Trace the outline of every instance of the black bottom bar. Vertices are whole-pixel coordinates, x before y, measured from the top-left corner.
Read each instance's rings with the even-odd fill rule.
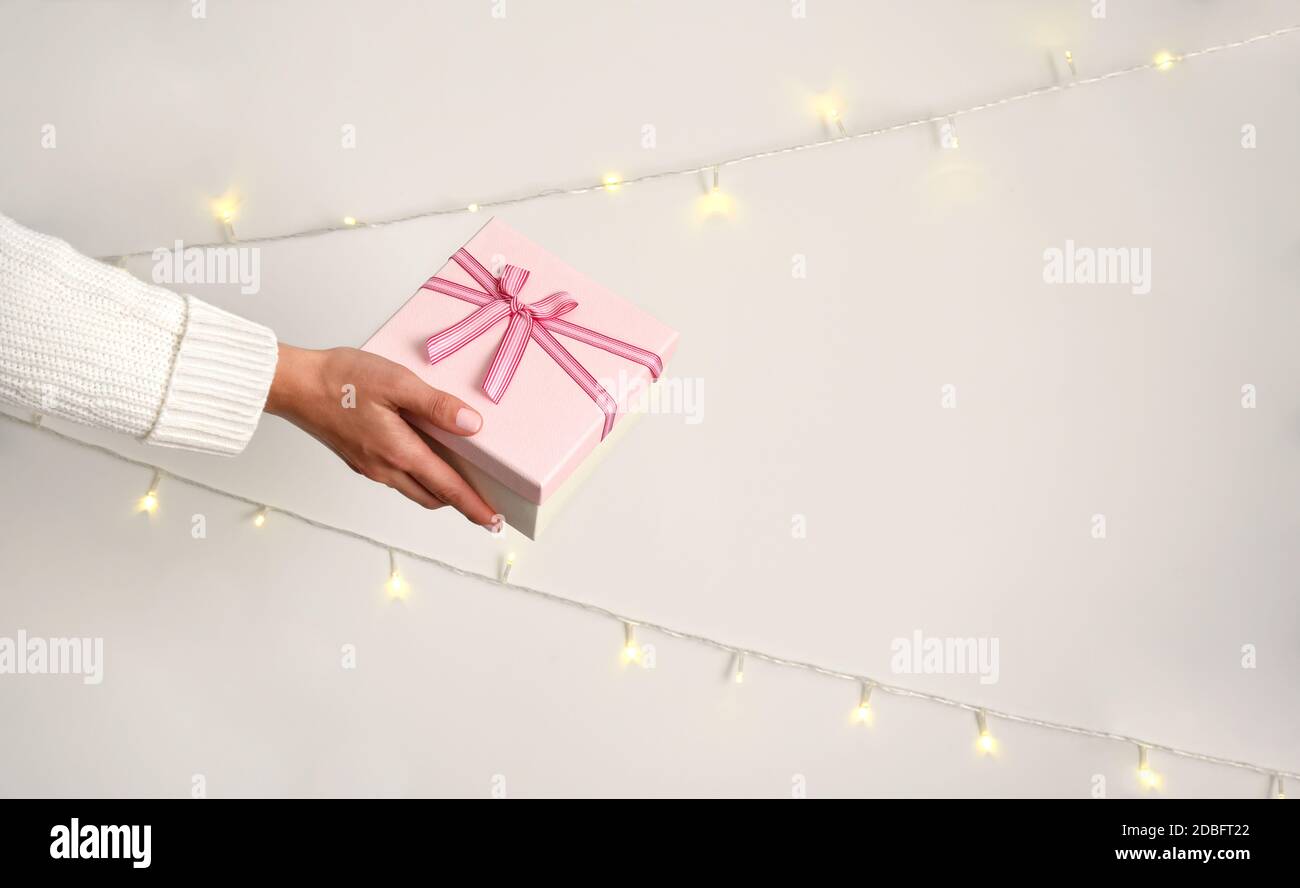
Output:
[[[362,874],[421,867],[425,873],[476,860],[492,871],[512,861],[532,861],[539,877],[562,854],[567,873],[591,871],[613,852],[623,858],[614,880],[661,866],[658,855],[680,860],[697,853],[751,867],[770,855],[785,859],[858,860],[871,871],[907,860],[928,870],[993,865],[1007,868],[1053,866],[1052,873],[1067,873],[1079,868],[1156,869],[1210,868],[1221,874],[1263,862],[1275,868],[1294,861],[1298,819],[1276,800],[1090,804],[1083,802],[907,801],[865,802],[820,818],[807,812],[797,819],[766,812],[722,819],[742,830],[701,830],[699,812],[688,817],[697,827],[683,830],[677,817],[652,810],[647,804],[623,802],[620,814],[599,817],[602,829],[573,814],[562,830],[540,830],[534,817],[514,823],[500,812],[489,819],[462,809],[452,820],[446,809],[413,801],[255,801],[39,800],[0,804],[0,858],[6,875],[34,869],[93,875],[108,870],[127,875],[154,873],[213,876],[292,868],[296,874]],[[486,861],[483,850],[497,849]]]

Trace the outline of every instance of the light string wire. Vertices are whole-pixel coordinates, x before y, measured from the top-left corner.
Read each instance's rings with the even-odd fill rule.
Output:
[[[1293,25],[1232,42],[1215,45],[1179,54],[1172,53],[1154,60],[1082,79],[1075,78],[978,104],[859,132],[846,131],[837,115],[838,136],[720,159],[696,166],[655,171],[617,180],[618,188],[672,178],[716,173],[721,168],[866,139],[923,126],[939,124],[1033,98],[1097,84],[1143,71],[1164,71],[1173,65],[1300,32],[1300,25]],[[587,194],[611,189],[611,182],[600,182],[572,188],[554,187],[526,194],[452,207],[435,208],[397,217],[360,220],[345,216],[350,222],[270,235],[187,245],[197,248],[229,246],[232,242],[242,244],[263,244],[318,236],[335,232],[379,228],[429,218],[478,212],[483,209],[498,208],[559,196]],[[101,257],[106,262],[120,262],[129,258],[153,255],[151,250]]]
[[[131,457],[109,447],[87,441],[40,424],[38,415],[26,420],[1,411],[0,417],[133,466],[160,473],[162,477],[239,502],[291,518],[313,527],[364,542],[389,553],[391,566],[396,554],[440,568],[456,575],[560,604],[614,621],[625,626],[648,630],[676,639],[697,643],[727,653],[739,661],[754,660],[850,682],[883,694],[920,700],[970,712],[987,719],[991,718],[1079,736],[1119,742],[1191,760],[1254,772],[1275,779],[1283,778],[1300,779],[1300,772],[1262,766],[1255,763],[1202,753],[1114,732],[1095,729],[1008,712],[883,682],[868,676],[829,668],[815,663],[787,658],[623,614],[599,605],[536,588],[503,581],[495,577],[462,568],[446,561],[395,545],[350,529],[315,519],[290,509],[273,506],[186,476],[162,469],[148,462]]]

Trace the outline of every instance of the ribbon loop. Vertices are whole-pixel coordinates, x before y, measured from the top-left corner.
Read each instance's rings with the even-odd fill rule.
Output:
[[[501,275],[498,281],[498,288],[501,293],[512,298],[520,293],[530,274],[529,270],[508,264],[503,267]]]
[[[499,278],[493,275],[463,247],[451,258],[482,287],[482,291],[434,276],[421,287],[476,304],[479,308],[460,321],[430,336],[425,345],[430,364],[437,363],[484,333],[504,317],[510,317],[506,330],[481,385],[482,390],[496,404],[503,397],[522,359],[529,340],[535,341],[592,399],[605,415],[602,439],[612,430],[617,414],[617,402],[552,334],[559,333],[646,366],[655,380],[662,373],[662,361],[657,354],[561,319],[580,304],[566,291],[557,291],[534,303],[526,304],[519,298],[531,272],[515,265],[505,265]]]

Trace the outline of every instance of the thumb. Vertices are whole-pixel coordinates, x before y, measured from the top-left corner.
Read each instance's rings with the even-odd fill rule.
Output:
[[[414,374],[408,372],[399,386],[394,399],[400,407],[412,414],[431,422],[440,429],[462,436],[473,435],[481,429],[483,422],[482,416],[475,410],[456,397],[427,385]]]

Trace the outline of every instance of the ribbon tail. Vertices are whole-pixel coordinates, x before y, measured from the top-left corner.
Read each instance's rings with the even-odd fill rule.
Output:
[[[541,322],[532,326],[531,335],[533,339],[592,399],[602,411],[605,417],[601,440],[605,438],[613,428],[617,415],[617,402],[553,335]]]
[[[509,313],[509,308],[502,300],[493,300],[457,323],[429,337],[426,343],[426,350],[430,364],[437,363],[479,336]]]
[[[531,333],[536,328],[533,319],[525,312],[511,314],[510,321],[485,376],[482,385],[482,391],[495,403],[499,403],[508,387],[522,359]],[[504,301],[497,301],[505,310],[510,312]]]
[[[423,289],[427,289],[482,306],[490,303],[500,297],[498,282],[482,264],[462,247],[451,258],[483,288],[483,293],[457,282],[434,276],[421,285]]]
[[[459,283],[435,276],[426,281],[421,288],[451,296],[481,306],[496,301],[494,297]]]
[[[451,258],[480,285],[489,296],[496,297],[500,295],[497,279],[468,251],[462,247]],[[528,275],[525,271],[524,280]]]
[[[658,379],[663,369],[662,359],[655,353],[628,343],[559,318],[552,318],[537,322],[550,332],[564,335],[643,365],[648,369],[654,379]]]

